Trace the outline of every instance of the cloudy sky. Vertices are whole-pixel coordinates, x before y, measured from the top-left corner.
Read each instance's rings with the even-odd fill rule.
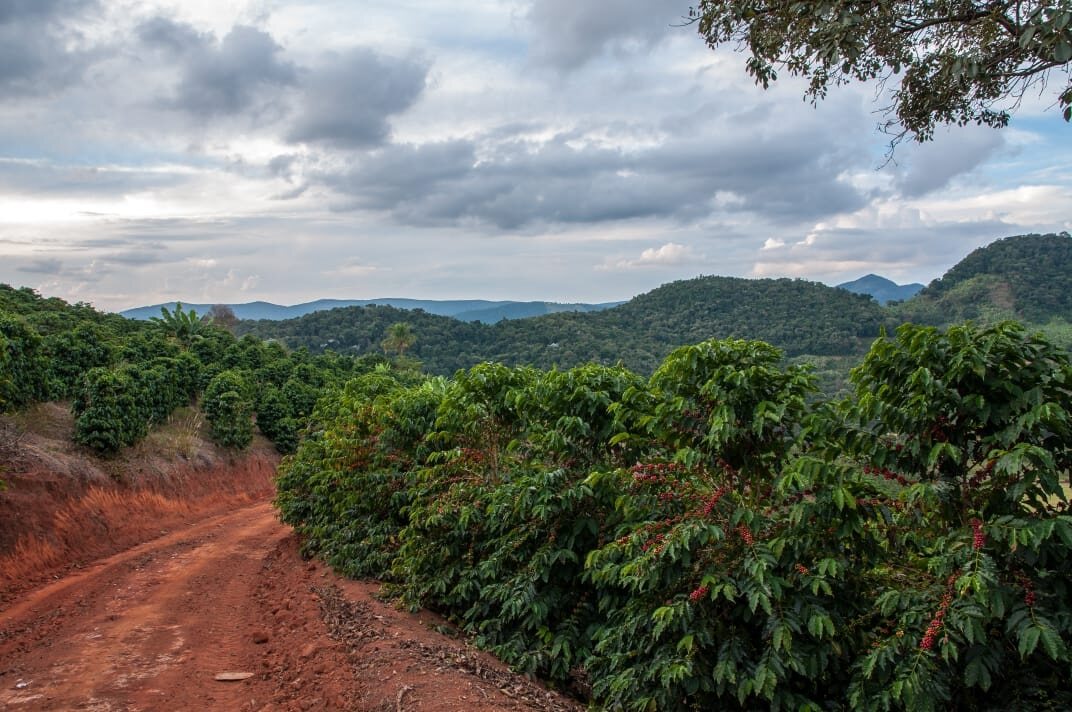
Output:
[[[689,4],[654,0],[0,0],[0,281],[112,310],[163,301],[296,303],[313,299],[393,297],[598,301],[625,299],[669,281],[698,275],[791,276],[835,283],[875,271],[901,282],[932,280],[975,247],[1007,235],[1072,229],[1072,129],[1061,120],[1050,94],[1028,97],[1010,128],[1000,131],[970,127],[940,132],[932,144],[902,144],[888,164],[874,87],[836,89],[817,109],[802,100],[802,85],[786,79],[764,93],[746,77],[742,55],[708,49],[691,28],[679,26]]]

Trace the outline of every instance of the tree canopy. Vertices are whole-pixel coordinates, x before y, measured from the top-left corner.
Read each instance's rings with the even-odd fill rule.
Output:
[[[1064,73],[1066,82],[1055,97],[1066,121],[1072,119],[1072,83],[1067,83],[1069,63],[1072,58],[1072,0],[828,0],[808,2],[793,0],[701,0],[689,13],[700,34],[712,49],[729,42],[750,53],[746,70],[766,89],[782,69],[809,81],[807,95],[815,101],[824,97],[830,87],[854,81],[896,81],[886,129],[900,138],[910,134],[917,142],[931,139],[936,124],[979,124],[1003,128],[1026,91],[1045,91],[1052,72]]]

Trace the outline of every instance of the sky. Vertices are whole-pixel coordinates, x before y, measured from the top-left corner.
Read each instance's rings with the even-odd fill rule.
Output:
[[[804,99],[801,82],[784,76],[764,92],[745,74],[745,56],[726,47],[713,52],[682,19],[689,5],[661,0],[301,0],[0,0],[0,281],[110,311],[167,301],[234,303],[262,300],[288,305],[320,298],[504,299],[596,302],[628,299],[667,282],[702,275],[802,278],[836,284],[873,272],[901,282],[930,282],[975,248],[1007,235],[1072,230],[1072,129],[1054,108],[1059,82],[1023,102],[1008,129],[943,128],[929,144],[901,143],[888,161],[882,99],[873,85],[840,86],[815,107]]]

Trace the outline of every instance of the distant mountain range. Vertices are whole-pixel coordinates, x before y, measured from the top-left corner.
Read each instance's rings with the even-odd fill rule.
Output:
[[[1072,343],[1072,238],[1067,233],[1008,237],[974,251],[929,286],[898,285],[875,274],[835,287],[797,279],[749,279],[709,276],[669,283],[624,303],[580,304],[470,300],[442,301],[409,299],[323,300],[287,307],[261,302],[231,305],[240,319],[236,333],[278,339],[290,347],[357,355],[381,353],[382,336],[392,324],[403,320],[412,326],[418,340],[408,353],[422,361],[429,372],[447,374],[483,361],[565,367],[591,361],[624,364],[640,372],[650,372],[674,347],[714,337],[756,338],[774,344],[794,358],[835,359],[861,355],[884,326],[889,332],[905,321],[940,326],[970,319],[982,324],[1013,318],[1045,331],[1063,345]],[[124,312],[128,317],[147,318],[159,314],[159,305]],[[188,304],[202,314],[212,305]]]
[[[436,300],[424,300],[401,298],[379,298],[363,300],[324,299],[288,306],[262,301],[225,305],[232,309],[238,319],[276,321],[296,318],[320,311],[357,306],[389,306],[397,309],[420,310],[433,315],[449,317],[462,321],[493,324],[506,319],[522,319],[564,312],[597,312],[623,305],[625,301],[598,303],[562,303],[542,301]],[[899,285],[881,276],[871,274],[837,286],[853,293],[870,295],[880,304],[908,299],[924,288],[921,284]],[[173,311],[176,301],[124,310],[119,313],[128,318],[146,320],[160,315],[162,306]],[[206,314],[214,304],[181,302],[186,310],[193,309],[199,314]]]
[[[439,300],[424,300],[400,298],[379,298],[364,300],[347,300],[325,299],[289,306],[284,306],[262,301],[237,304],[227,304],[234,312],[237,318],[244,320],[281,320],[290,319],[325,310],[357,306],[390,306],[398,309],[421,310],[429,314],[448,317],[469,322],[495,323],[505,319],[518,319],[562,312],[589,312],[600,311],[620,305],[623,302],[595,303],[563,303],[540,301]],[[120,312],[125,317],[143,320],[160,316],[162,306],[173,311],[176,301],[162,304],[133,308]],[[214,305],[182,302],[184,309],[193,309],[199,314],[207,313]]]
[[[884,277],[873,274],[869,274],[856,280],[837,285],[838,287],[856,294],[864,294],[872,296],[879,304],[884,305],[891,301],[903,301],[911,298],[925,288],[923,284],[915,283],[900,285]]]

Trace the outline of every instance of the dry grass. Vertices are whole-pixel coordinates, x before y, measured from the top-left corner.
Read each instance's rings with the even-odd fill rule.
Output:
[[[69,441],[73,438],[74,428],[74,419],[70,411],[70,404],[66,402],[48,402],[34,404],[9,416],[21,432],[33,434],[51,440],[64,441]]]
[[[86,555],[91,556],[107,549],[113,531],[121,529],[125,537],[139,532],[152,534],[159,531],[159,522],[165,519],[189,515],[193,510],[191,502],[171,499],[154,492],[107,489],[92,486],[80,499],[70,501],[54,513],[48,536],[26,535],[19,539],[11,552],[0,558],[0,579],[15,581],[34,576]]]
[[[182,458],[190,461],[205,445],[204,419],[200,410],[192,407],[183,407],[175,411],[163,425],[153,428],[144,440],[140,442],[137,446],[140,455],[152,454],[169,458]]]

